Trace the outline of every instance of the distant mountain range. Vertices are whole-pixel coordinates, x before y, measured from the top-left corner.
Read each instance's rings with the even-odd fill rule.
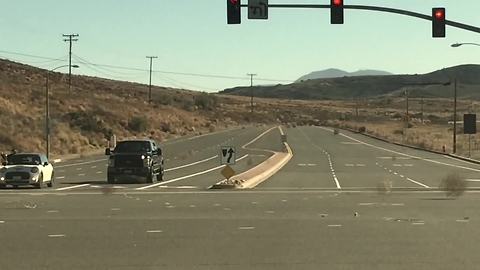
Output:
[[[374,97],[397,96],[403,95],[405,89],[408,88],[412,97],[451,97],[453,93],[452,86],[446,86],[441,84],[451,81],[456,78],[458,82],[458,96],[471,98],[480,99],[480,65],[462,65],[439,70],[426,74],[404,75],[386,75],[343,77],[316,79],[311,79],[300,81],[286,85],[279,84],[274,86],[257,86],[253,88],[254,96],[269,98],[298,99],[309,100],[316,99],[320,100],[325,99],[344,99]],[[252,89],[249,87],[237,87],[223,90],[222,94],[242,95],[249,96]]]
[[[348,72],[343,70],[331,68],[332,69],[328,69],[320,71],[315,71],[301,77],[296,81],[299,82],[307,80],[317,79],[334,78],[344,77],[365,76],[378,76],[393,75],[393,74],[385,71],[375,70],[361,70],[354,72]]]

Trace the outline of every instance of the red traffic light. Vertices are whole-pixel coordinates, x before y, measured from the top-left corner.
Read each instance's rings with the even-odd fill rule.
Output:
[[[435,18],[440,20],[445,18],[445,14],[443,10],[436,10],[435,13]]]
[[[336,6],[340,6],[343,5],[343,0],[333,0],[333,4]]]
[[[230,0],[230,2],[234,5],[236,5],[239,0]]]
[[[437,38],[444,38],[446,35],[446,12],[445,8],[433,8],[432,11],[432,37]]]

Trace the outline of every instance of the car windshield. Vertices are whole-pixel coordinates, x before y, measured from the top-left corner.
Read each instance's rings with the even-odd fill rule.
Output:
[[[38,155],[22,154],[14,154],[16,155],[11,155],[7,157],[7,164],[10,165],[39,165],[41,162],[41,160],[39,156]]]
[[[120,153],[139,152],[147,152],[151,150],[150,144],[149,142],[137,141],[131,141],[127,142],[119,142],[114,151],[115,152]]]

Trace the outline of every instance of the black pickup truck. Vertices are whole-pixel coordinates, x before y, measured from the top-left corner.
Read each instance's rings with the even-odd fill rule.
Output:
[[[118,181],[145,179],[145,183],[154,183],[158,181],[163,181],[164,169],[164,162],[161,148],[157,144],[154,140],[130,140],[119,142],[118,143],[114,150],[107,148],[104,153],[109,156],[107,176],[108,183],[112,184]]]

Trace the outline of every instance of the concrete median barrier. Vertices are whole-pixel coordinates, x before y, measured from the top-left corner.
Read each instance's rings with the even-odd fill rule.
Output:
[[[212,186],[211,189],[248,189],[253,188],[269,178],[277,172],[287,164],[293,156],[292,150],[289,145],[285,141],[284,145],[286,149],[286,152],[276,152],[269,158],[265,161],[251,169],[235,176],[230,179],[230,183],[224,180]]]

